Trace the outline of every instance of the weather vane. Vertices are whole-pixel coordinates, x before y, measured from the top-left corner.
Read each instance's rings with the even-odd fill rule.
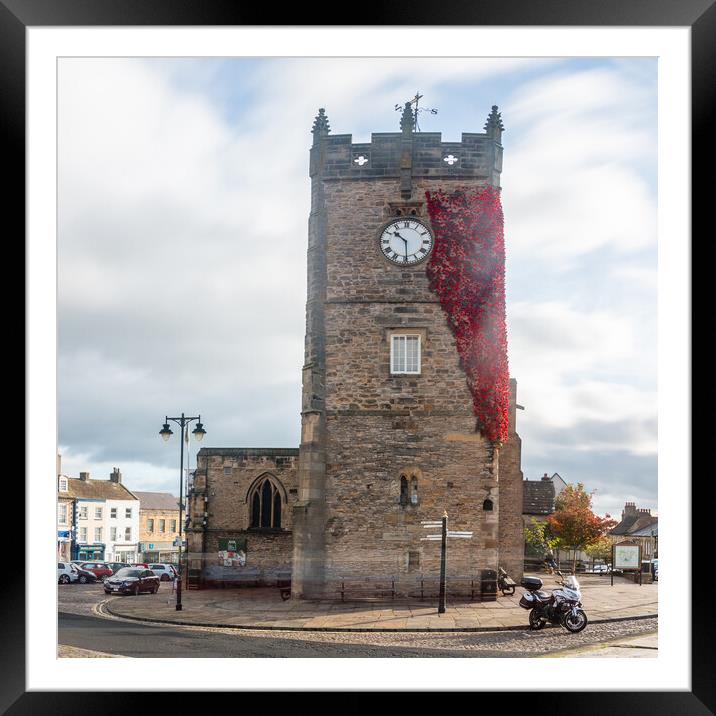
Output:
[[[428,112],[434,115],[438,113],[438,109],[419,107],[419,100],[424,97],[417,91],[415,97],[405,104],[410,105],[414,105],[415,127],[416,131],[420,131],[419,123],[418,122],[419,112]],[[395,111],[400,111],[404,107],[396,103],[395,107]]]

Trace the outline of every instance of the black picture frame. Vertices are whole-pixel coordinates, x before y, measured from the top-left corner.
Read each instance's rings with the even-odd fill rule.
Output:
[[[713,161],[714,78],[716,74],[716,8],[713,0],[549,0],[538,3],[521,0],[505,0],[493,3],[447,0],[440,3],[400,0],[375,7],[348,6],[356,25],[613,26],[682,26],[691,28],[692,142],[697,151],[692,152],[692,223],[695,227],[708,225],[699,221],[709,204],[705,199],[711,183],[705,170]],[[4,191],[5,216],[15,218],[20,232],[25,233],[25,112],[26,28],[48,26],[271,25],[276,13],[272,6],[225,0],[19,0],[0,0],[0,119],[5,175],[13,178]],[[693,589],[692,616],[705,615],[692,631],[691,692],[589,692],[588,696],[572,692],[511,692],[498,698],[505,708],[516,712],[522,703],[545,712],[589,715],[606,713],[693,714],[716,713],[716,691],[712,650],[714,639],[713,607],[704,604],[708,590],[703,580],[708,576],[706,549],[709,540],[693,541],[693,565],[689,575]],[[5,575],[0,593],[3,647],[0,651],[0,709],[7,714],[43,713],[74,714],[94,707],[98,712],[113,713],[128,707],[157,704],[159,694],[122,692],[114,705],[108,692],[27,692],[25,686],[25,587],[24,558],[14,560],[12,572]],[[336,9],[298,3],[282,6],[280,25],[338,25]],[[692,501],[692,524],[699,524],[711,504],[708,479],[691,485],[698,498]],[[349,702],[343,701],[342,712],[355,713],[364,710],[368,695],[357,694]],[[184,708],[193,709],[199,694],[180,694]],[[12,496],[14,512],[25,499],[19,486]],[[681,475],[687,496],[691,476]],[[477,696],[481,707],[487,706],[486,694]],[[306,703],[311,694],[302,694],[299,700]],[[301,707],[292,694],[293,709]],[[556,677],[555,683],[563,688],[564,681]]]

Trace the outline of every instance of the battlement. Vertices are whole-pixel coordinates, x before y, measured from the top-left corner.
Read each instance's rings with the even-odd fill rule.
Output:
[[[502,163],[501,133],[503,129],[497,108],[493,107],[483,133],[463,133],[460,142],[443,142],[441,132],[417,132],[407,125],[401,132],[372,133],[369,143],[354,143],[351,134],[331,134],[324,110],[320,110],[313,129],[314,143],[311,152],[310,174],[324,180],[341,179],[353,179],[400,178],[408,170],[412,177],[438,177],[486,179],[498,186]]]

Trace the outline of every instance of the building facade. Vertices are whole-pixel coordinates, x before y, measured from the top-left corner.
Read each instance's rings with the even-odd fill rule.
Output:
[[[115,467],[108,480],[91,480],[89,472],[81,472],[79,478],[70,478],[63,475],[58,478],[58,499],[69,504],[67,508],[71,543],[69,559],[133,562],[137,559],[137,541],[139,530],[139,500],[122,483],[121,472]]]
[[[133,494],[139,499],[139,543],[138,547],[139,559],[144,562],[173,563],[178,563],[179,546],[177,540],[182,536],[179,514],[179,499],[169,493],[137,491],[133,490]]]
[[[195,554],[227,553],[216,540],[233,529],[247,544],[247,566],[255,553],[256,565],[290,566],[294,596],[333,596],[339,579],[393,578],[408,592],[422,575],[439,574],[440,551],[434,542],[424,542],[423,520],[439,520],[447,511],[450,529],[473,532],[471,540],[454,540],[449,547],[448,576],[465,577],[502,566],[519,578],[523,560],[521,443],[516,430],[516,382],[505,373],[498,378],[505,423],[499,438],[485,430],[485,421],[477,418],[477,378],[458,338],[458,322],[436,290],[427,267],[441,239],[428,207],[428,192],[454,198],[483,192],[499,204],[503,126],[495,106],[481,133],[464,133],[460,142],[443,142],[440,133],[416,133],[411,104],[405,103],[400,132],[373,134],[370,143],[353,143],[351,135],[332,135],[323,109],[315,119],[310,153],[311,209],[309,220],[305,357],[299,450],[201,449],[190,504],[189,552]],[[503,286],[504,253],[478,255],[475,263],[489,265],[492,279],[481,291],[495,290],[493,304],[504,306],[504,298],[494,286]],[[282,521],[274,523],[278,504]]]

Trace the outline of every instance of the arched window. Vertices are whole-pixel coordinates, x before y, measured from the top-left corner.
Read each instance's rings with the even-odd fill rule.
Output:
[[[493,509],[493,504],[492,500],[488,498],[484,500],[483,505],[483,510],[486,511],[492,511]]]
[[[417,477],[413,475],[410,482],[410,501],[412,505],[418,505],[418,490]]]
[[[251,508],[251,518],[250,527],[254,528],[273,529],[281,529],[281,519],[282,503],[280,491],[270,478],[267,477],[255,486],[249,501]]]

